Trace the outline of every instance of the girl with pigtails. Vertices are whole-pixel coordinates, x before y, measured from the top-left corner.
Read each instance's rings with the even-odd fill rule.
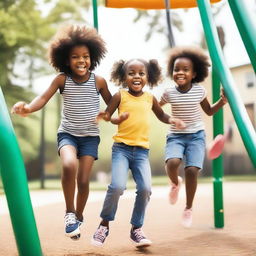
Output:
[[[111,74],[111,80],[118,86],[122,87],[112,98],[105,111],[99,113],[98,120],[102,119],[118,125],[118,132],[113,136],[114,142],[112,149],[112,168],[111,173],[112,175],[111,182],[108,188],[103,206],[100,216],[102,219],[92,239],[92,244],[96,246],[102,246],[109,233],[109,222],[114,220],[120,196],[121,196],[126,188],[129,170],[131,170],[133,178],[136,184],[136,197],[130,223],[131,223],[130,237],[137,247],[143,247],[148,246],[152,243],[142,231],[146,207],[149,201],[151,193],[151,171],[149,161],[149,144],[150,114],[152,110],[159,120],[165,123],[175,125],[180,129],[184,128],[184,123],[180,119],[172,118],[162,110],[156,98],[150,93],[142,90],[146,84],[151,88],[158,85],[161,80],[161,68],[156,60],[147,61],[140,59],[132,59],[127,61],[120,60],[114,64]],[[117,108],[118,110],[118,117],[111,117]]]

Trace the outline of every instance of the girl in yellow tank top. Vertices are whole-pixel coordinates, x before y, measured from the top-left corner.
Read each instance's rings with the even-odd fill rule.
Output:
[[[102,246],[109,232],[109,222],[114,220],[120,195],[122,195],[125,189],[128,176],[128,171],[131,170],[137,189],[135,202],[130,223],[131,223],[130,237],[137,247],[149,246],[152,242],[146,237],[142,230],[144,220],[145,210],[151,194],[151,171],[148,158],[149,144],[149,124],[151,109],[160,121],[169,124],[173,124],[180,128],[184,128],[184,122],[179,119],[171,118],[168,114],[164,113],[156,98],[150,93],[142,91],[144,87],[147,83],[151,88],[158,85],[161,80],[161,70],[156,60],[147,61],[139,59],[133,59],[126,62],[122,60],[114,64],[111,75],[111,80],[123,88],[113,96],[105,111],[98,115],[98,119],[103,119],[118,125],[118,130],[113,139],[115,141],[112,148],[112,176],[111,183],[108,188],[102,211],[100,215],[102,219],[99,226],[92,239],[92,243],[97,246]],[[117,108],[118,110],[118,117],[110,118]]]

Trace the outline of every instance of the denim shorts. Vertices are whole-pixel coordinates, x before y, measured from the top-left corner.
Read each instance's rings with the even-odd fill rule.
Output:
[[[98,148],[100,141],[100,137],[98,136],[86,136],[82,137],[78,136],[74,136],[68,133],[64,133],[62,132],[57,134],[58,149],[58,153],[63,146],[67,145],[71,145],[75,147],[77,151],[77,157],[80,158],[80,157],[88,155],[94,157],[96,161],[98,158]]]
[[[205,152],[205,131],[203,130],[197,131],[199,132],[189,134],[181,133],[174,133],[167,135],[167,139],[165,151],[165,161],[172,158],[178,158],[184,160],[185,167],[192,166],[202,169],[204,160]]]

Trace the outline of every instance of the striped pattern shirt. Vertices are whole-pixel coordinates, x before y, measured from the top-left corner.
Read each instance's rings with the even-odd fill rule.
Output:
[[[99,130],[98,126],[95,121],[98,113],[100,104],[99,93],[97,89],[95,79],[95,75],[92,73],[87,81],[81,83],[77,83],[73,81],[71,77],[68,76],[66,77],[65,86],[61,93],[63,97],[63,101],[62,116],[61,123],[59,127],[58,132],[65,132],[75,136],[99,136]]]
[[[201,113],[201,107],[200,103],[205,99],[206,95],[206,91],[204,87],[200,85],[195,83],[196,84],[192,84],[192,88],[188,91],[184,93],[178,91],[175,85],[173,85],[165,90],[162,96],[161,100],[165,102],[171,104],[171,109],[172,117],[176,118],[180,118],[182,120],[186,123],[186,128],[182,130],[177,129],[174,125],[171,125],[169,133],[194,133],[201,130],[205,128]]]

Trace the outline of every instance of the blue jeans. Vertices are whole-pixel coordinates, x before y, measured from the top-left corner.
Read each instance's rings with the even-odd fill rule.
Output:
[[[133,146],[129,146],[122,143],[114,143],[112,149],[112,174],[111,183],[108,187],[107,193],[105,199],[102,211],[100,215],[103,220],[111,221],[114,220],[120,196],[121,196],[126,188],[126,184],[127,182],[129,169],[131,170],[133,178],[136,183],[136,197],[135,201],[132,215],[130,223],[136,227],[140,227],[143,225],[146,207],[150,199],[151,191],[151,171],[148,156],[149,150],[141,147]]]

